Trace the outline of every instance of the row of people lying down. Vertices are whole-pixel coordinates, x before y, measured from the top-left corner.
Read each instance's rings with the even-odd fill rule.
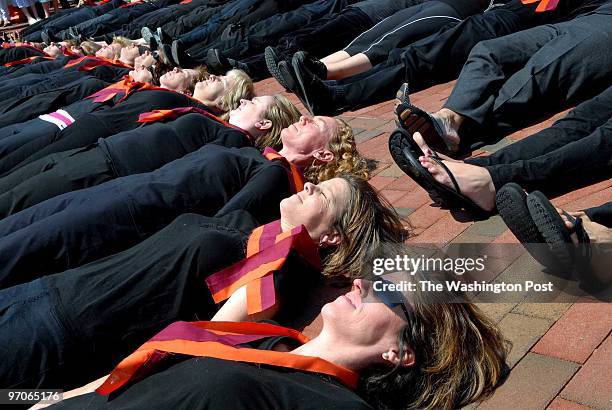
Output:
[[[118,1],[76,12],[51,20],[47,24],[33,27],[24,32],[27,41],[46,42],[74,39],[80,41],[87,39],[110,42],[113,38],[119,36],[137,40],[155,50],[160,49],[172,64],[184,66],[204,65],[219,72],[231,69],[228,61],[245,68],[254,79],[269,76],[265,66],[263,52],[266,45],[277,44],[282,47],[291,44],[290,49],[297,52],[296,41],[300,48],[320,47],[319,56],[346,46],[347,54],[342,52],[342,59],[353,56],[349,61],[344,61],[332,70],[342,75],[353,72],[355,64],[362,70],[385,60],[390,51],[435,33],[441,28],[454,25],[466,18],[487,9],[492,4],[487,0],[470,1],[430,0],[386,0],[346,1],[330,0],[279,2],[272,0],[196,0],[182,5],[171,0],[160,0],[146,3],[126,5]],[[331,41],[319,42],[319,38],[327,38]]]

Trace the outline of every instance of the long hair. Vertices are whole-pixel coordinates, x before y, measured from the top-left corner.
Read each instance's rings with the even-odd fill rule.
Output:
[[[385,243],[402,243],[409,235],[396,211],[367,181],[351,174],[341,174],[341,178],[348,182],[350,194],[348,204],[340,210],[333,227],[341,235],[342,239],[338,246],[327,251],[323,258],[324,265],[323,274],[327,276],[347,276],[351,278],[360,277],[363,269],[373,249],[377,249]]]
[[[240,100],[245,99],[251,100],[255,95],[254,87],[252,79],[243,71],[238,69],[232,69],[226,73],[228,74],[232,73],[235,78],[235,82],[225,94],[222,98],[220,108],[224,113],[222,117],[225,120],[229,119],[229,111],[230,111],[236,108],[240,105]]]
[[[328,148],[334,155],[334,159],[329,162],[309,167],[304,173],[305,178],[315,184],[335,177],[341,174],[350,174],[365,179],[369,178],[369,170],[366,162],[357,151],[353,130],[349,124],[338,118],[334,118],[337,122],[337,130],[328,143]]]
[[[280,136],[283,129],[298,121],[301,115],[298,109],[284,96],[278,94],[273,96],[274,101],[266,110],[264,114],[264,118],[271,121],[272,127],[264,134],[258,137],[255,143],[258,149],[262,150],[266,147],[271,147],[277,150],[282,149],[282,142]]]
[[[495,324],[472,303],[458,303],[456,295],[449,291],[435,292],[423,292],[418,285],[411,293],[409,323],[398,336],[399,357],[403,357],[409,347],[415,354],[415,365],[409,367],[379,368],[362,374],[360,388],[366,399],[380,408],[425,409],[450,409],[459,408],[484,399],[491,395],[504,376],[506,357],[509,345]]]

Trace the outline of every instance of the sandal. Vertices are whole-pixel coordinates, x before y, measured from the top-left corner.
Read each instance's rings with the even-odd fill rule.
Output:
[[[432,159],[443,168],[448,175],[455,189],[447,187],[447,186],[435,180],[426,168],[422,166],[418,159],[422,152],[406,129],[398,129],[392,133],[389,142],[391,154],[394,160],[403,172],[407,174],[429,193],[430,197],[443,208],[456,209],[464,209],[469,212],[478,217],[489,217],[493,212],[482,208],[469,198],[461,193],[458,183],[453,175],[448,168],[436,154],[430,157]]]
[[[440,127],[436,120],[428,113],[411,104],[401,89],[408,85],[406,84],[399,89],[398,94],[404,94],[403,98],[404,102],[400,103],[395,110],[397,117],[397,121],[399,126],[409,132],[410,135],[419,132],[425,141],[432,150],[451,156],[455,155],[456,151],[456,146],[448,143],[444,137],[445,133]]]

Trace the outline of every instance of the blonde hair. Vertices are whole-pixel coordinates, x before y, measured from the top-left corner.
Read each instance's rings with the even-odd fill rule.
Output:
[[[377,249],[386,243],[401,243],[410,235],[394,208],[365,180],[350,174],[343,174],[339,176],[348,183],[349,189],[348,204],[338,212],[333,227],[343,238],[338,245],[323,256],[324,263],[323,274],[327,276],[343,276],[353,278],[362,276],[363,267],[369,259],[373,249]]]
[[[230,111],[238,107],[241,99],[252,99],[255,95],[253,80],[243,71],[238,69],[232,69],[225,74],[228,75],[232,73],[235,78],[235,82],[225,94],[222,98],[220,108],[225,114],[220,117],[225,120],[229,120],[229,111]]]
[[[266,119],[271,121],[272,126],[267,132],[256,139],[255,144],[261,151],[266,147],[271,147],[277,150],[282,149],[282,144],[280,136],[282,130],[287,127],[298,121],[301,115],[298,109],[286,97],[277,94],[273,96],[274,102],[268,106],[263,116]]]
[[[193,68],[197,73],[193,77],[187,89],[189,92],[193,94],[195,87],[197,83],[206,79],[210,76],[206,67],[202,65]]]
[[[88,41],[84,41],[80,44],[79,48],[83,51],[84,55],[95,55],[96,52],[102,48],[102,46],[92,41],[86,40]]]
[[[369,170],[366,161],[360,155],[357,150],[353,131],[350,125],[341,119],[335,118],[337,125],[337,130],[328,143],[328,148],[334,155],[334,159],[329,162],[309,167],[304,173],[305,178],[315,184],[335,177],[341,174],[350,174],[363,179],[369,179]]]
[[[136,43],[135,41],[122,36],[116,36],[118,37],[114,37],[112,42],[115,43],[119,44],[123,47],[127,47],[133,44],[137,44]]]
[[[428,410],[461,408],[471,403],[481,401],[490,396],[503,378],[507,368],[505,361],[510,346],[494,323],[474,305],[466,302],[458,303],[460,295],[452,291],[432,292],[421,291],[419,286],[415,286],[415,290],[410,292],[409,322],[398,336],[399,354],[401,358],[409,348],[415,353],[415,365],[407,367],[395,366],[392,370],[380,368],[362,373],[361,389],[368,400],[383,408],[424,409]],[[413,276],[406,274],[411,281],[432,280],[431,273],[425,278],[421,272]]]

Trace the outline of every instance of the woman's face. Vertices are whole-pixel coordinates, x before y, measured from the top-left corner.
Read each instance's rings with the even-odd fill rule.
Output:
[[[283,148],[281,153],[290,160],[299,166],[310,166],[312,162],[312,158],[315,153],[320,152],[327,149],[329,142],[338,130],[338,124],[336,120],[330,117],[320,116],[302,116],[299,121],[286,128],[281,131],[281,137]]]
[[[42,50],[50,56],[55,58],[56,57],[62,53],[61,49],[57,44],[53,43],[51,43],[51,44]]]
[[[197,83],[194,92],[194,98],[203,101],[214,103],[218,106],[223,96],[235,85],[236,81],[235,75],[230,71],[228,74],[223,76],[211,75],[205,80]]]
[[[323,331],[346,346],[360,346],[383,352],[389,349],[389,345],[397,344],[397,337],[407,323],[400,306],[390,308],[379,300],[373,290],[373,282],[365,280],[355,279],[351,290],[323,307],[321,313],[323,321]],[[408,304],[404,297],[404,306]]]
[[[126,47],[123,47],[120,52],[120,60],[125,63],[129,65],[134,65],[136,57],[140,55],[138,47],[133,44]]]
[[[303,191],[282,200],[280,204],[281,222],[284,226],[293,227],[304,225],[312,238],[317,244],[336,245],[335,239],[341,239],[340,234],[334,230],[333,225],[338,217],[345,211],[350,197],[350,190],[348,182],[341,178],[335,178],[316,184],[306,183]]]
[[[149,50],[146,50],[144,53],[138,56],[134,59],[134,67],[139,67],[143,66],[147,68],[155,64],[155,59]]]
[[[96,51],[95,56],[104,58],[113,59],[115,55],[115,51],[111,45],[107,45]]]
[[[274,103],[274,97],[270,96],[259,96],[261,97],[256,97],[251,100],[241,100],[240,106],[230,112],[229,123],[249,132],[253,135],[256,130],[255,126],[257,123],[263,121],[265,113],[269,106]]]
[[[160,77],[160,85],[165,88],[176,91],[182,92],[188,89],[191,83],[192,79],[198,73],[194,70],[188,69],[183,69],[176,67],[173,70],[168,72]]]
[[[153,76],[152,75],[150,71],[146,68],[142,66],[141,66],[129,72],[130,77],[135,81],[140,82],[148,83],[152,83]]]

